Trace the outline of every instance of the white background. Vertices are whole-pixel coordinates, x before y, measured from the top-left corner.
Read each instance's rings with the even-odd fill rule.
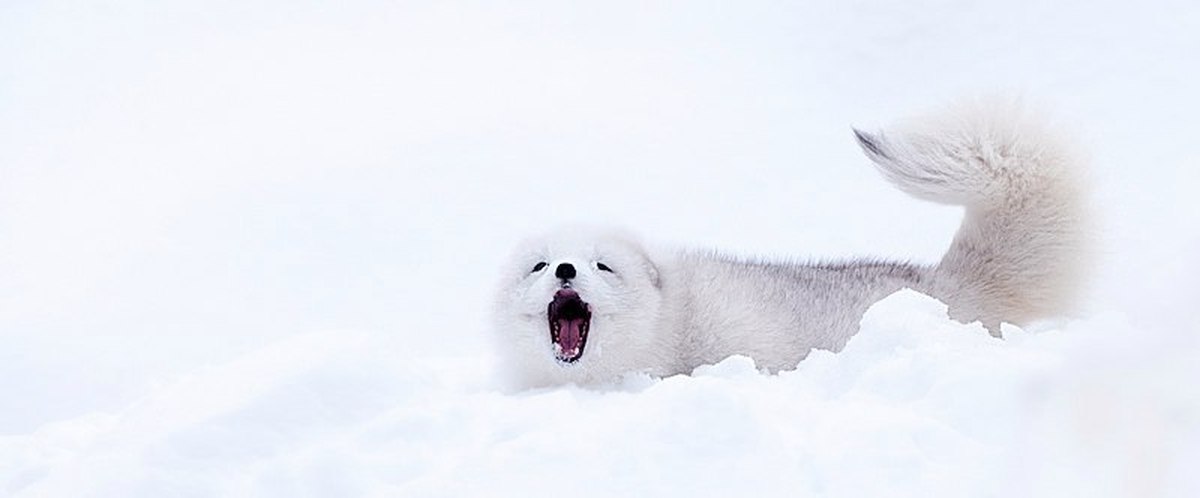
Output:
[[[107,425],[90,426],[75,444],[52,451],[37,437],[61,421],[111,419],[166,391],[187,398],[180,383],[274,351],[272,344],[315,333],[339,345],[338,334],[387,338],[371,359],[406,364],[438,357],[456,365],[453,386],[476,385],[490,360],[484,337],[493,284],[506,253],[520,238],[566,221],[625,226],[656,242],[721,248],[739,254],[818,259],[864,255],[932,262],[944,251],[958,222],[958,210],[911,200],[879,179],[852,141],[850,125],[872,129],[963,97],[1018,94],[1069,132],[1090,158],[1102,251],[1085,318],[1112,332],[1096,364],[1120,363],[1131,375],[1163,361],[1160,352],[1195,349],[1200,245],[1199,98],[1200,10],[1191,2],[863,2],[412,2],[70,1],[9,1],[0,5],[0,424],[12,468],[50,468],[86,454]],[[1194,427],[1196,398],[1167,389],[1157,400],[1183,403],[1182,427]],[[12,492],[45,477],[40,469],[11,481]],[[1068,343],[1088,342],[1089,326],[1071,326]],[[227,372],[220,383],[249,381]]]

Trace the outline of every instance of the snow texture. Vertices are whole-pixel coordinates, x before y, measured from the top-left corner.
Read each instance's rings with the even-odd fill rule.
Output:
[[[1115,2],[659,2],[294,2],[55,0],[0,5],[0,496],[1054,496],[1200,496],[1200,343],[1194,310],[1200,299],[1200,173],[1198,148],[1200,6],[1185,1]],[[1019,93],[1089,153],[1100,255],[1083,315],[990,336],[978,325],[950,321],[941,302],[904,290],[874,305],[843,352],[815,351],[794,370],[766,376],[747,358],[733,357],[685,376],[656,379],[636,374],[605,388],[568,387],[507,394],[495,388],[485,317],[504,255],[524,236],[567,221],[622,225],[653,240],[768,258],[822,259],[857,256],[936,261],[952,238],[961,211],[912,199],[886,185],[855,146],[850,126],[872,129],[965,96]]]

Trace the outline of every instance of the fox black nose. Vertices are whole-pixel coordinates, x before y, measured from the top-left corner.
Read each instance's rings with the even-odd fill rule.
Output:
[[[566,263],[561,263],[556,267],[555,276],[560,279],[564,279],[565,280],[574,278],[576,275],[576,271],[573,265]]]

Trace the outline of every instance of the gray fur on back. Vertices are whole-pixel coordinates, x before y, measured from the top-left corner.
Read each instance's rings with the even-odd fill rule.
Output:
[[[662,327],[680,330],[678,350],[685,353],[678,372],[687,372],[699,365],[714,363],[735,353],[755,358],[761,367],[774,371],[792,367],[812,349],[839,350],[858,329],[858,320],[871,304],[904,287],[923,288],[926,269],[909,264],[867,261],[815,264],[748,262],[709,253],[683,252],[667,267],[681,270],[663,273],[663,294],[679,308],[662,313],[664,317],[678,323],[664,323]],[[769,333],[776,330],[790,333]]]

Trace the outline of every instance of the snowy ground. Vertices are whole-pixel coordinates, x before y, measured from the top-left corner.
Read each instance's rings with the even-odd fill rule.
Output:
[[[1200,80],[1200,9],[1189,2],[845,2],[524,3],[520,5],[378,2],[17,1],[0,8],[0,496],[462,496],[466,495],[1083,496],[1196,496],[1200,488],[1200,342],[1193,309],[1200,300],[1200,215],[1195,82]],[[909,199],[877,178],[850,138],[849,125],[872,127],[962,96],[1013,92],[1048,110],[1091,155],[1103,253],[1086,315],[995,340],[977,327],[950,322],[936,301],[902,292],[873,307],[861,332],[841,354],[816,353],[791,372],[761,376],[745,358],[732,358],[686,378],[639,378],[602,391],[571,388],[505,395],[492,386],[484,315],[503,254],[523,235],[569,220],[626,226],[654,240],[777,257],[874,255],[933,262],[948,244],[960,213]]]

